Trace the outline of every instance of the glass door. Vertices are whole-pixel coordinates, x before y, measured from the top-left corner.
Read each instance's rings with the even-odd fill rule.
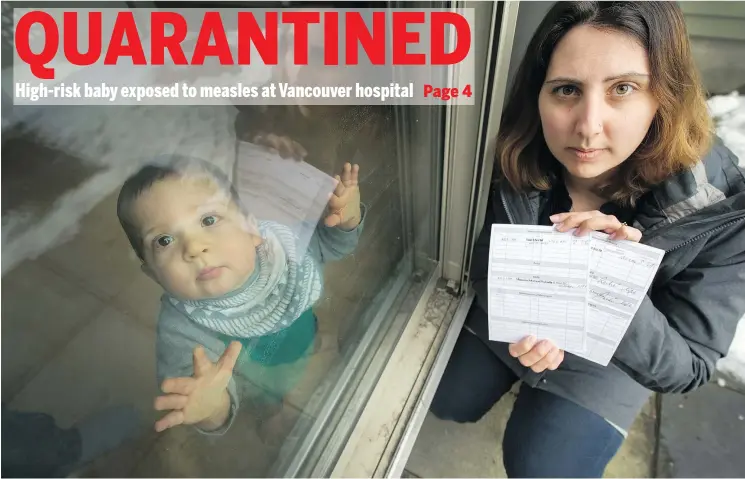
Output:
[[[477,104],[473,107],[447,108],[446,117],[440,243],[440,259],[430,292],[423,296],[403,332],[358,422],[333,470],[333,477],[401,477],[410,453],[473,299],[473,293],[468,286],[468,271],[472,246],[483,223],[492,169],[499,118],[507,88],[517,20],[518,2],[455,2],[453,8],[474,8],[477,21],[474,27],[474,47],[484,62],[477,65],[476,78],[484,80],[474,92]]]

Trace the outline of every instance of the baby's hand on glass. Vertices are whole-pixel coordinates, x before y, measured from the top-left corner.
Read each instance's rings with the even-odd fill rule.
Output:
[[[355,164],[346,163],[343,168],[341,175],[335,177],[338,183],[328,202],[328,214],[325,219],[325,225],[331,227],[337,226],[342,229],[347,230],[351,230],[357,227],[361,220],[361,215],[360,194],[358,182],[359,165]]]
[[[557,231],[565,232],[577,227],[575,235],[582,236],[592,231],[602,231],[610,235],[610,239],[615,240],[627,240],[637,242],[641,240],[642,235],[641,231],[637,229],[620,222],[615,216],[604,214],[598,211],[590,211],[586,212],[572,212],[557,214],[550,217],[550,220],[555,224]]]
[[[235,365],[241,350],[241,344],[233,341],[215,364],[207,357],[203,347],[199,346],[195,348],[193,353],[194,371],[193,377],[170,378],[163,381],[161,388],[165,394],[156,398],[154,405],[157,411],[171,411],[154,424],[156,431],[161,432],[169,428],[182,424],[196,424],[206,430],[216,429],[223,425],[229,416],[230,400],[227,389]]]
[[[253,143],[267,148],[272,152],[278,154],[283,158],[293,158],[299,161],[307,156],[307,151],[297,142],[286,136],[281,136],[270,133],[259,133],[253,137]]]
[[[534,372],[539,373],[547,370],[556,370],[564,359],[564,351],[555,346],[550,340],[542,340],[538,342],[536,337],[532,336],[527,336],[518,342],[509,345],[509,351],[511,356],[516,357],[523,366],[530,367]]]

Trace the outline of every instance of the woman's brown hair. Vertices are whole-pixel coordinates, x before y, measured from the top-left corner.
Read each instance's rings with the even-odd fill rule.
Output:
[[[548,190],[551,186],[551,172],[555,171],[558,164],[549,151],[543,136],[539,117],[538,98],[554,49],[568,31],[580,24],[627,34],[644,46],[649,56],[652,92],[659,103],[659,108],[646,136],[635,152],[622,164],[610,184],[602,186],[601,196],[622,204],[633,204],[649,187],[698,162],[710,146],[712,126],[705,102],[705,93],[693,60],[684,19],[676,2],[659,1],[625,2],[557,2],[543,20],[533,37],[517,72],[508,101],[503,112],[497,146],[498,170],[514,189],[523,191],[529,189]]]

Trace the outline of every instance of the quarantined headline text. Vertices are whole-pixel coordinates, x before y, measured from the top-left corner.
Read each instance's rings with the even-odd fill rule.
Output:
[[[473,104],[472,91],[474,87],[473,10],[401,9],[240,9],[236,8],[167,10],[104,8],[67,9],[61,8],[30,9],[14,8],[14,104],[188,105],[229,103],[238,104],[435,104],[440,103]]]

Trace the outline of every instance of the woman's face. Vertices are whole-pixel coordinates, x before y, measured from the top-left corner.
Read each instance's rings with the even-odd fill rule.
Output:
[[[539,95],[539,110],[544,137],[550,151],[572,176],[581,179],[598,179],[627,159],[644,139],[658,108],[658,103],[650,90],[650,73],[647,51],[631,37],[614,31],[603,31],[587,26],[578,26],[567,33],[557,46],[551,58],[545,81]]]

